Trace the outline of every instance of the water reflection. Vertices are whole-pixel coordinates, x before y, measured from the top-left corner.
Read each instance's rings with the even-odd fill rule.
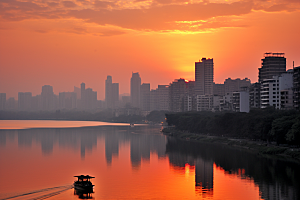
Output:
[[[167,138],[160,134],[157,127],[145,126],[128,127],[122,126],[103,126],[101,127],[69,128],[57,129],[37,129],[15,130],[0,130],[0,146],[3,149],[11,144],[16,144],[19,151],[32,148],[38,146],[43,156],[49,158],[55,151],[64,152],[71,150],[74,154],[77,154],[82,163],[90,157],[87,156],[100,149],[89,161],[93,161],[100,168],[104,163],[112,173],[116,174],[117,180],[112,181],[114,186],[118,185],[120,191],[124,186],[124,182],[131,178],[128,171],[124,172],[114,171],[112,170],[127,170],[122,166],[116,166],[126,163],[124,160],[114,163],[116,158],[122,157],[121,151],[128,148],[129,152],[127,156],[129,167],[136,172],[143,172],[142,165],[147,165],[149,172],[145,173],[144,177],[150,180],[151,176],[161,176],[167,174],[167,171],[162,172],[158,172],[158,169],[150,169],[153,153],[157,158],[168,162],[176,175],[191,176],[193,185],[190,186],[197,198],[204,199],[218,199],[220,192],[216,190],[218,183],[215,176],[217,172],[221,172],[227,176],[238,178],[249,182],[254,181],[259,188],[260,197],[263,199],[298,199],[300,190],[299,179],[300,175],[299,164],[288,162],[282,160],[262,157],[253,153],[235,149],[225,146],[213,144],[196,143],[189,141],[183,141],[170,137]],[[92,194],[84,194],[74,190],[75,195],[82,199],[89,199],[93,198]],[[103,152],[103,161],[97,161]],[[221,184],[224,188],[231,183],[226,183]],[[141,185],[146,180],[138,180]],[[163,168],[162,165],[157,164],[156,167]],[[102,179],[98,179],[100,187]],[[101,178],[105,177],[106,170]],[[158,181],[154,180],[153,184]],[[103,171],[107,169],[101,168]],[[109,184],[108,180],[105,184]]]
[[[213,193],[213,163],[225,170],[225,173],[238,175],[241,179],[249,178],[253,179],[258,186],[262,199],[267,199],[271,200],[276,199],[298,199],[300,190],[298,177],[300,177],[299,164],[272,158],[267,158],[251,153],[235,149],[225,146],[213,144],[198,143],[178,140],[170,137],[165,148],[170,159],[170,163],[175,166],[183,166],[187,163],[190,165],[195,166],[195,190],[201,193],[204,191],[212,195]]]
[[[74,195],[77,195],[79,199],[94,199],[92,195],[94,193],[92,192],[87,192],[74,189]]]

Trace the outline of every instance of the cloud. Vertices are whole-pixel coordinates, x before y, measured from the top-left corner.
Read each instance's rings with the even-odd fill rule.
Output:
[[[194,31],[212,28],[223,27],[244,27],[244,24],[233,23],[230,19],[236,16],[240,16],[248,14],[255,10],[262,10],[268,12],[273,12],[286,11],[290,12],[300,9],[300,0],[257,0],[239,1],[230,3],[226,2],[211,3],[207,1],[192,3],[185,0],[154,0],[151,2],[147,0],[120,1],[116,0],[107,1],[93,0],[89,1],[83,0],[70,1],[54,0],[50,1],[42,0],[38,1],[30,0],[0,0],[0,20],[15,21],[30,19],[69,19],[80,20],[86,23],[93,23],[102,26],[114,26],[126,30],[128,29],[142,31],[156,31],[165,32],[177,30],[182,31]],[[103,34],[108,35],[120,33],[123,34],[123,32],[113,31]],[[225,21],[212,21],[212,19],[222,19],[219,17],[227,17]],[[74,33],[86,34],[86,32],[73,29]],[[184,22],[192,22],[199,21],[196,23],[178,23],[179,21]],[[203,20],[210,20],[210,22],[203,23]]]
[[[64,6],[64,7],[69,8],[73,8],[77,6],[74,2],[70,1],[64,1],[62,2]]]
[[[160,6],[152,7],[148,9],[132,9],[110,10],[112,11],[102,10],[96,11],[91,9],[77,10],[69,11],[67,15],[74,17],[78,19],[83,19],[88,22],[92,22],[97,24],[102,25],[108,24],[124,28],[138,30],[153,30],[151,31],[170,30],[176,29],[178,28],[175,21],[190,21],[203,20],[208,19],[214,17],[221,16],[238,15],[250,13],[252,7],[252,3],[244,2],[238,2],[230,4],[205,4],[201,3],[197,4],[177,5],[172,5]]]

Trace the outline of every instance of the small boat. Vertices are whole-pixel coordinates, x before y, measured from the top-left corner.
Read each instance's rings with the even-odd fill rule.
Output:
[[[93,192],[93,186],[94,186],[90,180],[90,179],[94,178],[96,178],[88,175],[81,175],[79,176],[73,176],[78,178],[78,180],[76,181],[74,181],[74,186],[75,190],[89,192]]]
[[[134,123],[130,123],[130,126],[133,127],[134,127]]]

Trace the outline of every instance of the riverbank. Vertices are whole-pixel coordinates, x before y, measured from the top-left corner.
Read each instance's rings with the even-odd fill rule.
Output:
[[[175,137],[182,140],[193,141],[197,142],[212,143],[220,144],[242,149],[256,153],[263,156],[276,156],[276,157],[290,160],[300,162],[300,149],[295,146],[279,146],[274,143],[268,143],[264,141],[257,141],[246,139],[233,138],[208,135],[191,133],[186,131],[181,131],[173,127],[167,127],[162,130],[164,135]]]

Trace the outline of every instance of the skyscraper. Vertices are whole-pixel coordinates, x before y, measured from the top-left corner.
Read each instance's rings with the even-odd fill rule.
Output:
[[[113,108],[117,108],[119,105],[119,83],[112,83],[112,101],[113,105],[112,106]]]
[[[282,53],[266,53],[264,54],[265,58],[263,59],[262,60],[262,66],[263,67],[259,68],[259,74],[258,79],[259,77],[259,83],[260,83],[265,79],[272,79],[274,75],[275,76],[279,76],[282,73],[286,71],[286,58],[283,56],[286,54]]]
[[[131,94],[130,92],[131,98],[131,106],[134,107],[140,108],[140,95],[141,79],[139,74],[138,72],[136,73],[132,73],[131,82]]]
[[[105,99],[106,107],[108,108],[112,108],[112,76],[108,75],[106,80],[105,81]]]
[[[81,102],[80,100],[81,109],[85,109],[86,107],[86,102],[85,87],[85,83],[81,83]]]
[[[45,110],[53,110],[55,107],[55,99],[53,89],[53,87],[49,85],[46,85],[42,86],[41,98],[42,100],[42,109]]]
[[[144,111],[150,111],[150,83],[143,83],[141,86],[140,93],[141,91],[141,97],[140,102],[141,110]]]
[[[198,95],[213,95],[213,88],[214,70],[214,66],[213,59],[210,59],[202,58],[201,61],[197,62],[195,62],[195,94]]]
[[[105,98],[106,108],[116,108],[118,106],[119,102],[119,83],[112,83],[112,77],[108,75],[106,80],[105,83]]]

